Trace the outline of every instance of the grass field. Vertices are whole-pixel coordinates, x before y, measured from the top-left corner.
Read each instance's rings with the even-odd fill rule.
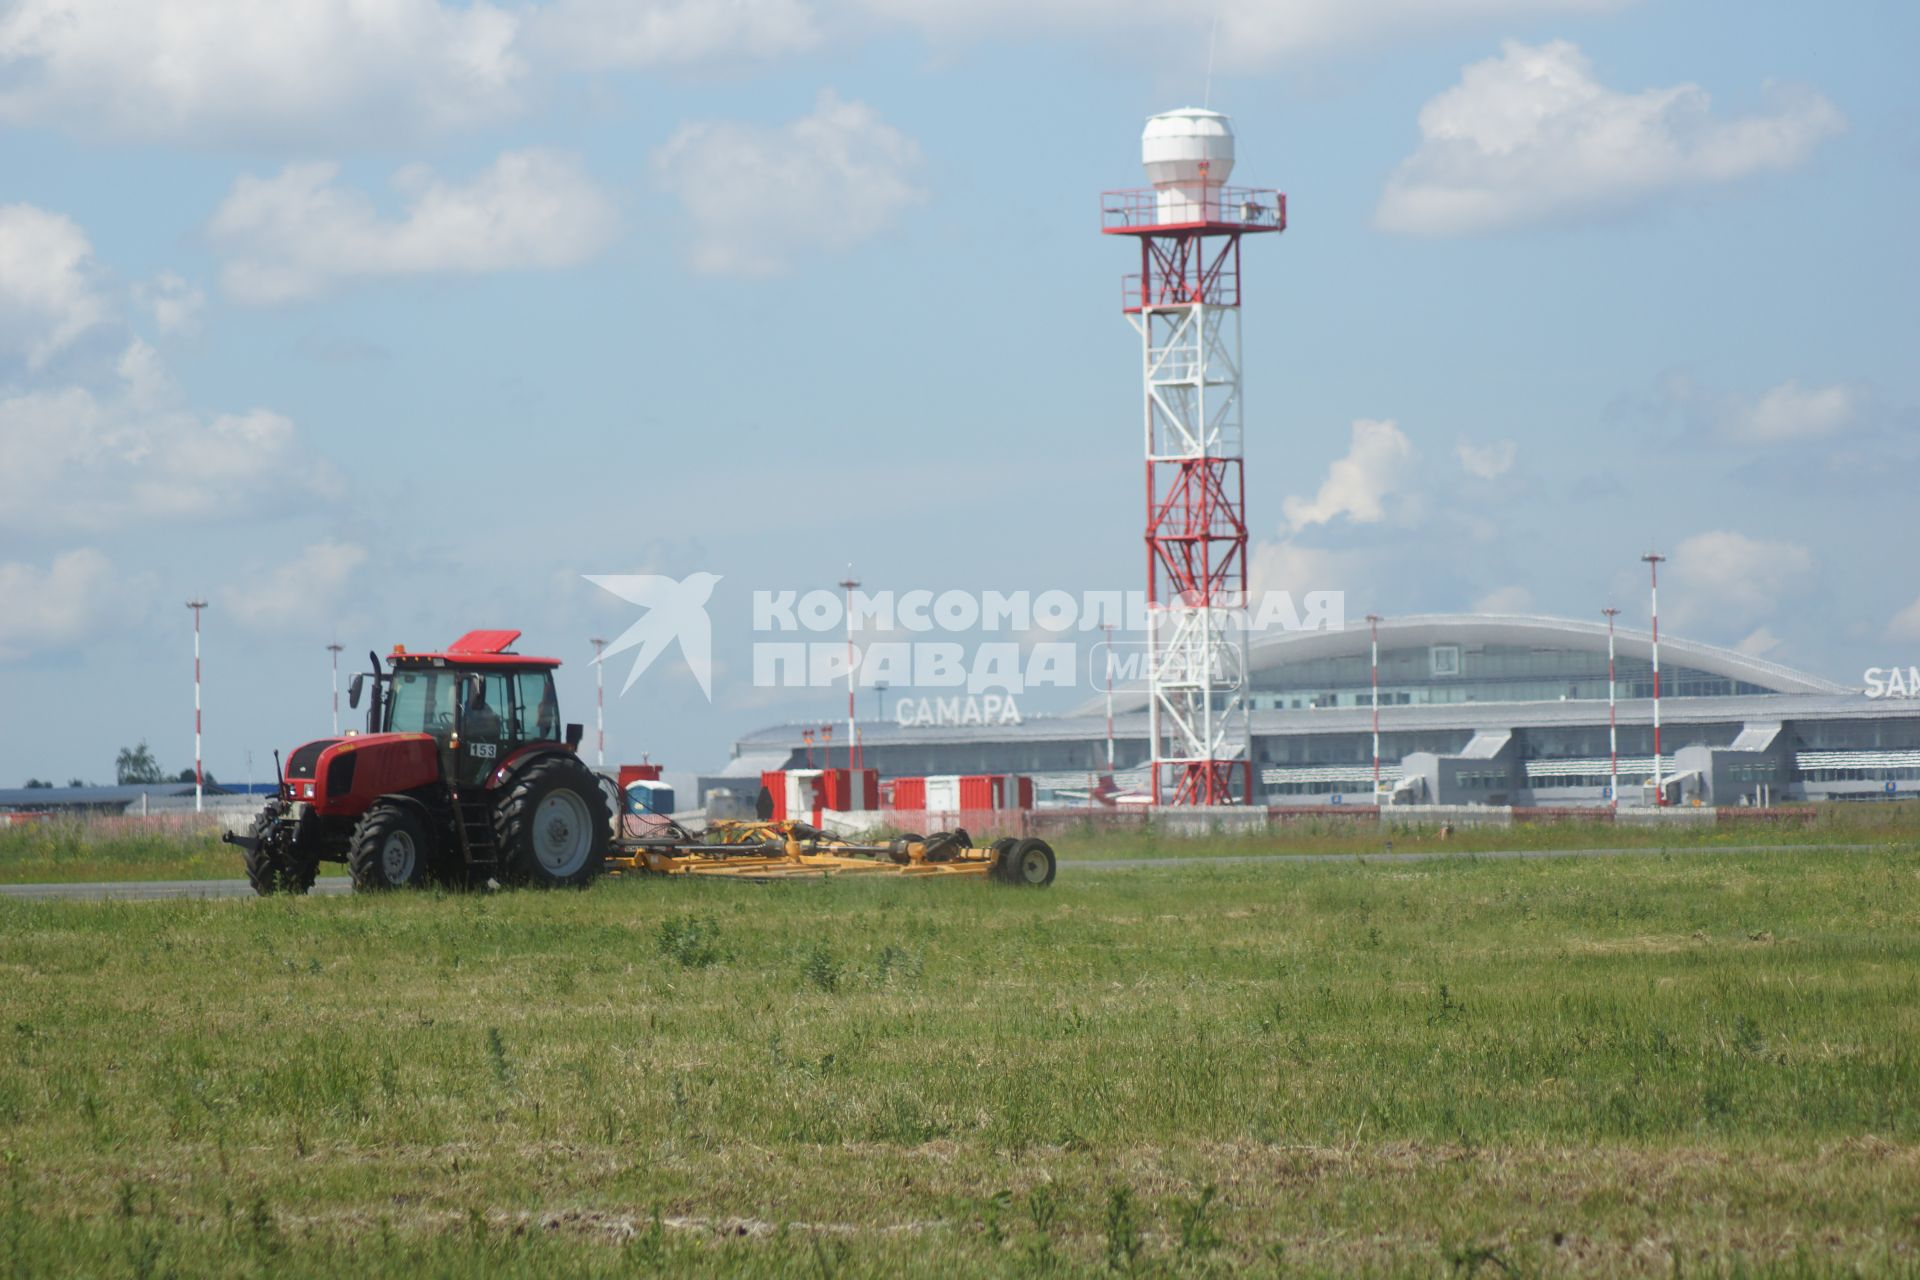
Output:
[[[1372,854],[1389,851],[1467,853],[1500,850],[1622,848],[1696,850],[1763,845],[1859,845],[1895,849],[1920,845],[1920,803],[1820,806],[1808,821],[1643,825],[1580,821],[1458,828],[1443,835],[1438,825],[1390,830],[1370,822],[1309,818],[1289,821],[1257,835],[1176,836],[1127,831],[1067,831],[1052,840],[1062,860],[1309,854]],[[238,849],[220,842],[217,825],[188,819],[143,823],[134,819],[56,820],[19,827],[0,827],[0,884],[231,878],[244,874]],[[342,874],[337,864],[325,864],[321,874]]]
[[[981,882],[607,882],[582,893],[0,905],[0,1269],[12,1274],[691,1274],[810,1275],[1372,1273],[1387,1275],[1920,1273],[1920,855],[1905,851],[1702,853],[1574,860],[1064,870],[1050,892],[1003,890]]]

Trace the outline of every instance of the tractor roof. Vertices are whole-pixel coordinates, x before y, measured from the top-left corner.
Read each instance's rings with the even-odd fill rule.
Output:
[[[463,635],[441,652],[409,652],[397,644],[388,660],[395,665],[425,664],[482,667],[556,668],[561,664],[559,659],[517,654],[509,649],[522,633],[517,630],[474,630]]]

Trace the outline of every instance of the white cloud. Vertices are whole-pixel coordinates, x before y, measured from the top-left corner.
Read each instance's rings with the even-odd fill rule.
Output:
[[[1763,657],[1778,648],[1782,642],[1778,636],[1767,625],[1761,625],[1737,643],[1735,647],[1738,652],[1754,657]]]
[[[1855,393],[1847,386],[1837,385],[1803,390],[1797,381],[1790,379],[1751,401],[1731,401],[1725,407],[1721,420],[1722,434],[1737,441],[1759,444],[1781,443],[1820,438],[1839,431],[1853,420],[1857,407]]]
[[[1100,32],[1115,40],[1149,39],[1157,52],[1190,48],[1196,61],[1205,56],[1211,19],[1218,15],[1217,60],[1222,67],[1263,67],[1286,55],[1340,47],[1396,42],[1415,35],[1524,20],[1607,12],[1628,7],[1635,0],[1289,0],[1220,0],[1204,9],[1157,0],[856,0],[852,7],[947,38],[1032,37]]]
[[[366,194],[336,185],[337,164],[313,162],[290,165],[274,178],[240,178],[211,221],[209,232],[215,247],[228,259],[222,271],[222,287],[241,303],[270,304],[319,295],[344,279],[573,266],[593,257],[611,237],[616,219],[611,203],[575,159],[548,151],[506,152],[469,185],[452,185],[419,165],[401,170],[393,184],[407,197],[407,209],[400,219],[383,218]]]
[[[767,59],[808,50],[819,44],[820,34],[813,10],[802,0],[659,0],[637,4],[629,0],[554,0],[527,13],[527,42],[559,62],[592,70],[672,66],[741,57]]]
[[[24,204],[0,205],[0,355],[21,358],[29,368],[38,368],[59,351],[108,317],[106,305],[93,283],[97,273],[89,241],[79,226],[64,216]]]
[[[1462,466],[1469,474],[1484,480],[1496,479],[1511,470],[1516,460],[1517,450],[1514,442],[1502,440],[1486,445],[1476,445],[1462,439],[1457,445],[1457,455]]]
[[[1534,605],[1530,590],[1523,586],[1513,585],[1495,589],[1479,597],[1473,604],[1473,610],[1478,613],[1489,614],[1526,614],[1532,612]]]
[[[112,618],[121,613],[127,601],[107,557],[95,549],[83,548],[57,554],[46,569],[23,562],[0,562],[0,661],[19,659],[50,646],[69,644],[91,638]]]
[[[1895,639],[1920,642],[1920,598],[1895,615],[1888,627],[1888,635]]]
[[[150,280],[135,284],[133,291],[134,302],[149,311],[159,332],[164,335],[193,332],[197,327],[200,314],[206,302],[205,292],[172,271],[163,271]]]
[[[921,164],[920,149],[911,138],[884,122],[871,107],[822,91],[811,114],[772,128],[717,120],[684,124],[653,159],[663,184],[676,196],[696,227],[692,264],[705,273],[759,276],[779,272],[806,250],[845,251],[889,228],[902,212],[924,197],[911,177]]]
[[[1683,541],[1673,552],[1663,586],[1671,586],[1663,596],[1663,606],[1675,624],[1693,623],[1738,626],[1774,615],[1787,597],[1805,585],[1814,572],[1814,559],[1808,549],[1795,543],[1757,539],[1734,531],[1720,530],[1698,534]]]
[[[315,626],[336,620],[334,616],[359,570],[369,557],[368,549],[352,543],[325,541],[308,546],[295,558],[241,585],[229,587],[218,600],[242,625],[258,629],[280,629]]]
[[[382,139],[480,122],[514,109],[528,67],[515,46],[519,20],[492,4],[410,0],[20,0],[0,17],[0,122],[48,125],[83,135],[196,143],[337,142],[342,134]]]
[[[1292,538],[1258,542],[1250,550],[1248,564],[1248,587],[1250,599],[1257,601],[1270,592],[1288,591],[1298,608],[1308,591],[1347,591],[1357,581],[1367,575],[1368,558],[1361,552],[1331,550],[1305,546]]]
[[[117,382],[99,392],[79,385],[39,390],[0,399],[0,527],[24,530],[101,530],[281,507],[297,497],[330,493],[335,483],[331,468],[300,450],[292,422],[263,408],[205,418],[181,406],[177,389],[151,348],[136,339],[120,360]]]
[[[1296,530],[1307,526],[1325,524],[1343,516],[1359,523],[1379,522],[1384,516],[1384,499],[1402,483],[1408,472],[1413,448],[1393,420],[1358,420],[1353,423],[1349,452],[1331,465],[1327,476],[1312,499],[1288,496],[1282,504],[1288,526]]]
[[[1508,40],[1500,56],[1467,66],[1459,83],[1428,102],[1419,113],[1422,146],[1391,175],[1375,215],[1383,230],[1420,235],[1458,235],[1537,223],[1562,222],[1616,212],[1659,192],[1793,168],[1803,162],[1820,142],[1844,129],[1844,118],[1832,103],[1811,90],[1773,87],[1771,112],[1728,119],[1714,118],[1706,91],[1694,84],[1621,93],[1596,81],[1587,58],[1567,40],[1532,46]]]

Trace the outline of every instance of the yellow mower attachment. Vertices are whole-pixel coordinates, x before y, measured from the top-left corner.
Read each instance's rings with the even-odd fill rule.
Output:
[[[696,833],[675,826],[663,834],[619,838],[605,864],[610,872],[734,877],[762,881],[847,874],[888,874],[906,876],[985,876],[1008,885],[1043,888],[1054,882],[1057,864],[1054,852],[1044,840],[1003,838],[986,847],[975,847],[964,829],[924,837],[907,835],[882,844],[863,844],[841,839],[802,822],[790,821],[719,821]]]

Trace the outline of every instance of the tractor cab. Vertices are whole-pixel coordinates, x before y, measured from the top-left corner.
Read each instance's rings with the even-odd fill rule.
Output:
[[[520,635],[514,631],[473,631],[438,653],[410,653],[398,646],[388,658],[389,672],[372,671],[377,690],[367,709],[367,733],[429,735],[450,758],[450,774],[463,786],[483,785],[490,774],[532,746],[563,741],[553,673],[559,660],[512,653],[509,647]],[[350,705],[359,706],[366,676],[356,676],[349,688]],[[579,746],[581,725],[565,725],[565,745],[570,749]]]

